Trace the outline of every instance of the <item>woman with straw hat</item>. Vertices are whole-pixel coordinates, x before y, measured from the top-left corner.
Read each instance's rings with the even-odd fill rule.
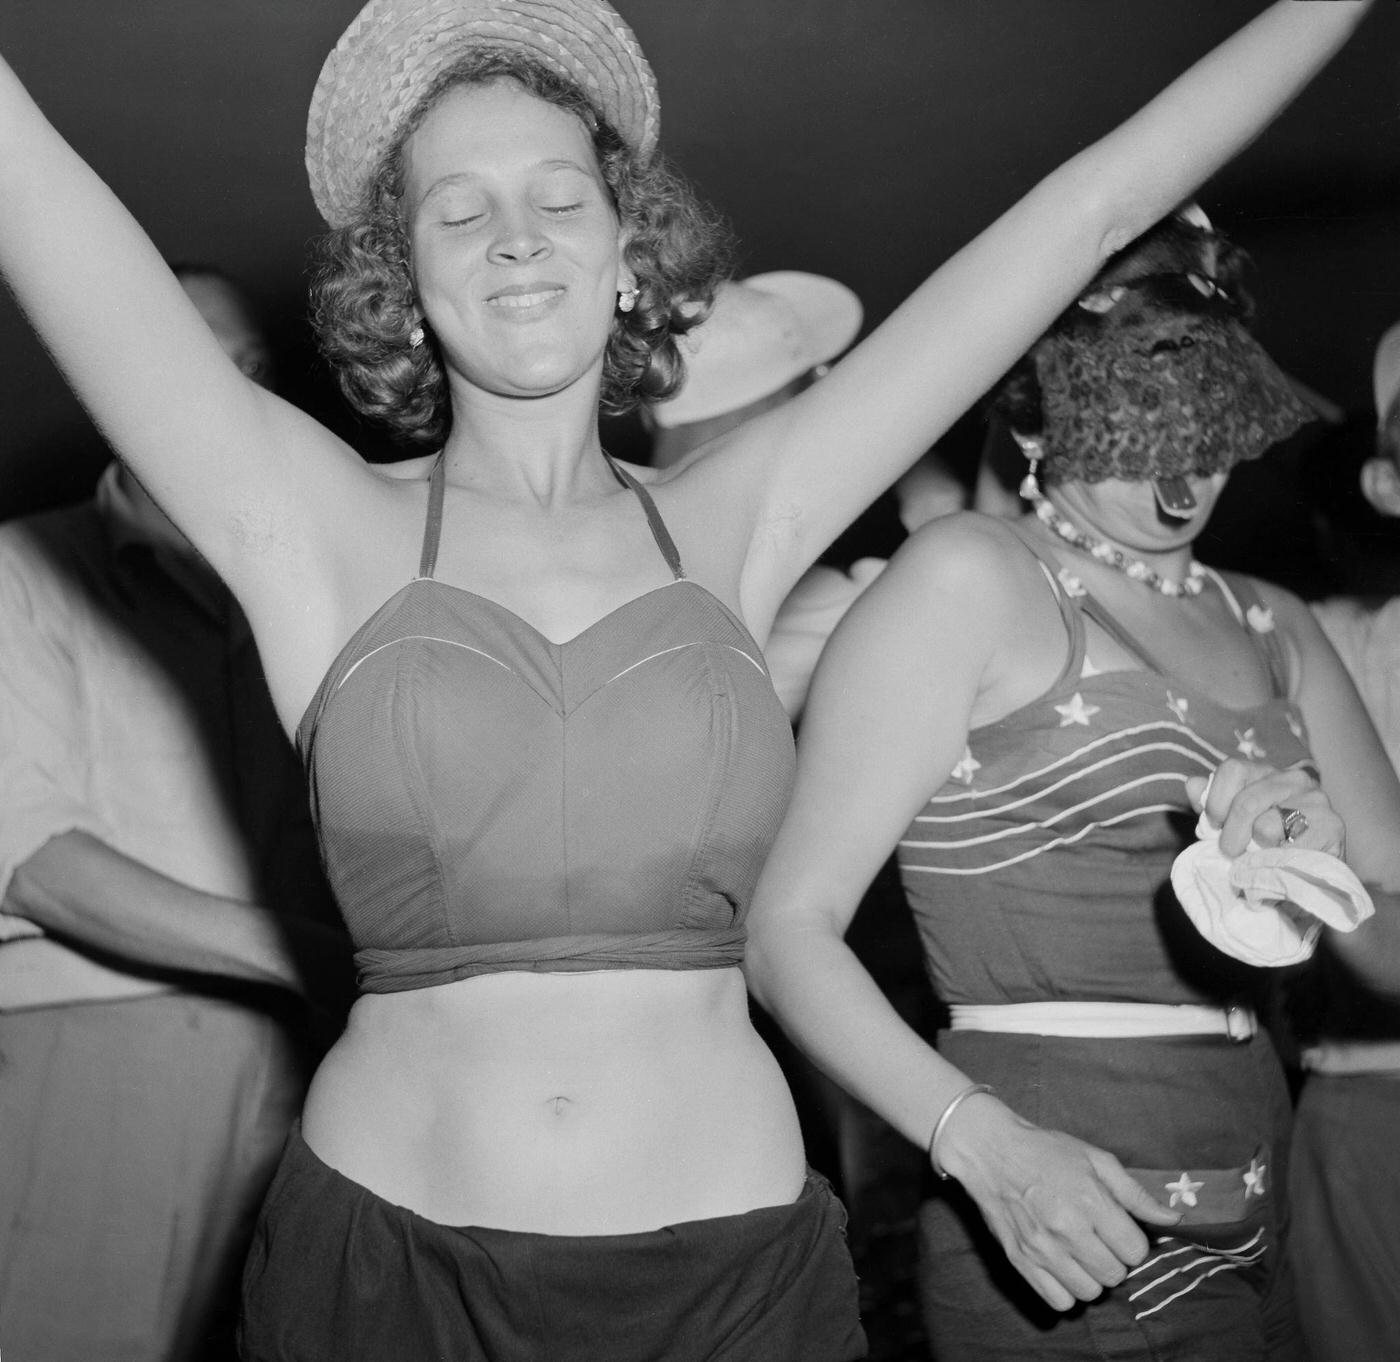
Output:
[[[676,340],[716,283],[714,235],[655,155],[659,119],[652,75],[626,26],[602,0],[371,0],[326,61],[311,107],[307,157],[314,197],[333,230],[315,304],[323,339],[351,399],[425,452],[390,469],[369,468],[333,436],[230,369],[137,227],[7,74],[0,81],[0,267],[80,396],[151,492],[232,586],[254,626],[274,700],[305,761],[326,864],[357,946],[363,996],[320,1071],[269,1198],[248,1273],[243,1349],[249,1358],[849,1358],[863,1348],[839,1208],[806,1169],[788,1092],[750,1025],[740,964],[748,896],[789,794],[789,727],[766,679],[759,644],[787,590],[822,547],[1006,367],[1103,261],[1250,140],[1346,39],[1366,4],[1274,5],[1104,141],[1067,163],[947,265],[820,384],[664,476],[616,464],[599,447],[596,412],[663,395],[682,380]]]

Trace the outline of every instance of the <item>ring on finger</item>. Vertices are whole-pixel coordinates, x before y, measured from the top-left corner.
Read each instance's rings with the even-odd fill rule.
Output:
[[[1293,843],[1306,832],[1309,826],[1309,821],[1305,813],[1298,809],[1278,805],[1277,810],[1282,820],[1283,840],[1289,844]]]

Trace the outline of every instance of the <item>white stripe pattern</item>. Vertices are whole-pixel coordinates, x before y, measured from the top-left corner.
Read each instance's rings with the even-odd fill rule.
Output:
[[[1003,815],[1101,771],[1151,752],[1166,752],[1179,754],[1196,763],[1208,774],[1215,765],[1199,751],[1176,743],[1154,743],[1140,745],[1112,754],[1068,774],[1050,784],[1023,794],[1005,804],[954,814],[920,814],[914,819],[915,823],[949,824],[983,819]],[[1182,772],[1159,771],[1146,778],[1178,778],[1184,781],[1188,776]],[[1012,788],[1004,785],[1001,790],[980,792],[979,797],[985,798]]]
[[[1157,731],[1180,734],[1213,756],[1217,763],[1226,759],[1228,754],[1207,741],[1193,728],[1161,719],[1144,724],[1120,729],[1077,747],[1071,752],[1042,767],[1020,774],[1003,786],[935,795],[930,799],[929,804],[950,804],[1007,793],[1019,786],[1049,774],[1057,769],[1082,760],[1085,754],[1103,746],[1123,739]],[[1151,750],[1146,745],[1131,750]]]
[[[955,840],[936,840],[902,839],[900,845],[913,848],[958,848],[986,844],[1022,834],[1033,828],[1047,830],[1060,821],[1080,813],[1142,786],[1160,783],[1183,786],[1189,777],[1185,772],[1157,771],[1097,792],[1090,798],[1065,808],[1045,818],[1003,828],[974,837]],[[987,809],[983,816],[988,818],[1033,801],[1035,795],[1000,809]],[[1072,782],[1064,781],[1054,788],[1060,788]],[[943,821],[920,818],[918,822]],[[1174,804],[1167,807],[1181,807]]]
[[[1060,847],[1076,843],[1097,829],[1113,826],[1147,814],[1180,812],[1180,805],[1172,803],[1139,806],[1112,817],[1091,822],[1072,835],[1054,838],[1015,856],[997,862],[975,867],[927,866],[901,860],[901,872],[955,875],[983,875],[1023,862]]]
[[[1252,1237],[1236,1247],[1213,1250],[1194,1244],[1187,1244],[1149,1259],[1128,1274],[1130,1278],[1169,1258],[1195,1251],[1199,1256],[1166,1271],[1132,1292],[1127,1299],[1133,1301],[1166,1282],[1196,1269],[1205,1268],[1184,1286],[1135,1315],[1136,1320],[1146,1318],[1193,1291],[1208,1279],[1223,1271],[1238,1270],[1254,1264],[1266,1255],[1269,1245],[1260,1242],[1265,1231],[1261,1227]]]

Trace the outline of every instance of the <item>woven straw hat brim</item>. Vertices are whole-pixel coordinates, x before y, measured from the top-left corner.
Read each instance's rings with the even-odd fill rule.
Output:
[[[355,220],[367,187],[384,153],[437,75],[474,48],[507,48],[525,53],[579,86],[603,116],[643,160],[652,156],[659,134],[659,106],[654,76],[632,32],[618,14],[601,0],[371,0],[346,30],[324,64],[312,98],[308,119],[306,162],[313,197],[322,216],[334,228]]]
[[[774,393],[815,366],[830,361],[847,348],[860,329],[864,312],[857,294],[834,279],[802,271],[776,271],[722,284],[709,316],[681,340],[686,375],[676,394],[651,406],[651,419],[661,429],[687,425],[732,413]]]
[[[1396,323],[1384,334],[1376,349],[1373,373],[1374,398],[1378,421],[1383,426],[1392,408],[1400,399],[1400,323]]]

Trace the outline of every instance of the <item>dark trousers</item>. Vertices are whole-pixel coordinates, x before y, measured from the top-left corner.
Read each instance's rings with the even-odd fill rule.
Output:
[[[845,1362],[865,1355],[842,1207],[823,1178],[813,1173],[796,1203],[637,1233],[596,1236],[562,1236],[437,1224],[378,1197],[326,1165],[306,1145],[295,1131],[266,1203],[246,1272],[241,1349],[245,1362],[476,1362],[711,1362]]]

